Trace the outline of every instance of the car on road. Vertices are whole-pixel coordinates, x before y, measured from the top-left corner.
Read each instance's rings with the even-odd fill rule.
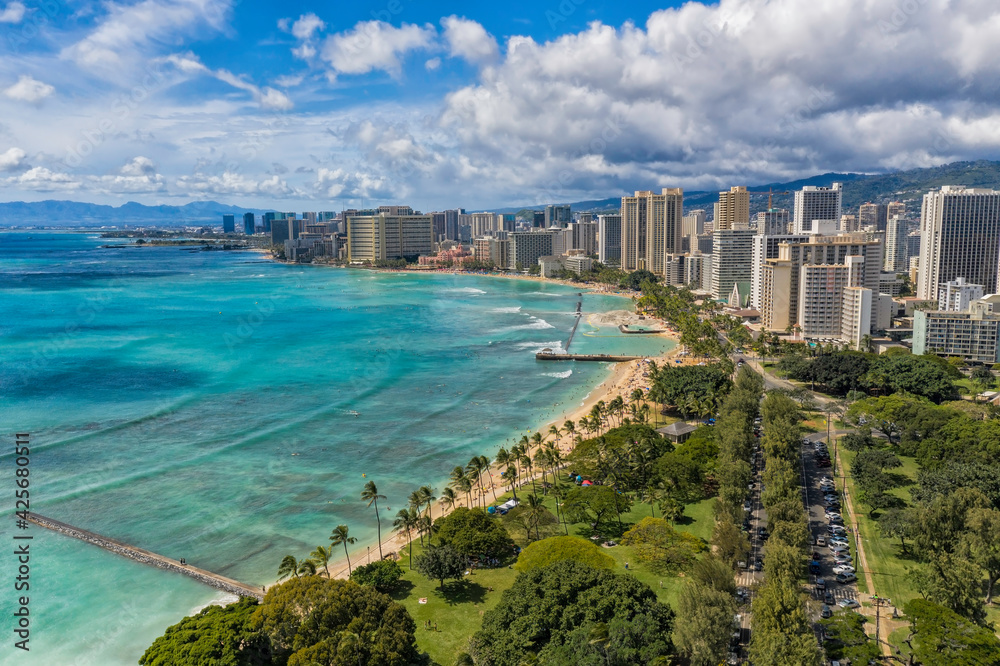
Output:
[[[830,545],[829,549],[833,556],[837,556],[843,554],[849,554],[850,552],[849,546],[843,545]]]
[[[755,560],[754,566],[754,570],[759,572],[764,570],[763,569],[763,561],[760,557]]]
[[[752,510],[752,505],[750,501],[746,501],[743,506],[743,510],[746,512],[751,512]]]
[[[831,605],[835,603],[835,599],[833,594],[831,591],[827,591],[824,593],[823,602],[828,605]]]
[[[826,590],[826,580],[823,578],[817,578],[815,582],[815,587],[817,590],[824,591]]]
[[[848,574],[846,573],[854,574],[856,573],[854,567],[850,565],[845,564],[843,565],[838,565],[834,566],[832,570],[834,574]]]
[[[745,561],[739,561],[738,564],[739,569],[744,570],[748,568],[747,562]]]
[[[744,587],[738,587],[736,591],[736,595],[737,601],[741,603],[745,603],[749,601],[750,595],[749,590]]]
[[[860,607],[860,604],[856,599],[846,598],[841,600],[836,604],[842,608],[855,608]]]
[[[765,540],[769,537],[768,533],[765,527],[759,527],[757,531],[757,535],[759,539]]]
[[[826,539],[825,537],[821,535],[816,538],[816,545],[821,546],[825,546],[826,544]]]
[[[828,605],[824,604],[821,607],[821,618],[825,618],[824,619],[832,617],[833,613],[831,608]]]
[[[846,584],[854,582],[858,579],[855,574],[837,574],[836,579],[837,583],[842,584]]]
[[[809,564],[809,572],[812,574],[819,574],[821,571],[821,562],[817,559],[812,559]]]

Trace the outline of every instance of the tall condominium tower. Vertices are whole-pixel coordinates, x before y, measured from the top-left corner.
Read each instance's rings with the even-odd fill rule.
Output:
[[[243,217],[244,233],[247,235],[252,235],[256,232],[255,225],[255,215],[251,212],[246,212]]]
[[[960,186],[946,186],[937,191],[932,191],[924,195],[921,216],[921,239],[917,296],[922,299],[937,300],[939,285],[962,277],[974,284],[984,285],[987,290],[1000,291],[998,280],[998,266],[1000,262],[1000,191],[968,188]]]
[[[842,185],[834,182],[831,188],[811,186],[806,186],[801,190],[795,192],[794,199],[793,224],[792,233],[796,234],[811,233],[815,234],[824,233],[836,233],[840,223],[842,212]]]
[[[789,212],[785,209],[772,209],[757,213],[756,220],[756,233],[770,236],[787,234],[790,223],[790,217]]]
[[[348,256],[351,261],[373,261],[388,259],[413,258],[433,253],[433,238],[432,217],[428,215],[393,215],[382,213],[377,215],[347,216],[347,240]]]
[[[223,233],[235,233],[235,216],[231,214],[223,214]]]
[[[629,271],[644,269],[663,276],[666,255],[681,252],[681,229],[683,214],[683,190],[679,188],[663,188],[659,195],[649,191],[636,191],[635,196],[622,198],[621,214],[622,218],[622,269]]]
[[[617,266],[621,264],[621,250],[622,216],[618,215],[598,215],[598,255],[601,264]]]
[[[756,235],[752,230],[744,229],[718,229],[713,232],[713,262],[711,282],[712,297],[718,299],[728,298],[735,285],[741,285],[745,290],[749,290],[752,277],[752,258],[753,240]]]
[[[884,264],[884,268],[887,272],[900,273],[907,271],[909,260],[909,224],[900,215],[895,215],[887,220]]]
[[[545,208],[545,227],[548,228],[555,226],[562,227],[566,227],[572,220],[571,207],[568,205],[547,205]]]
[[[866,203],[860,206],[858,220],[861,230],[869,226],[873,227],[878,231],[885,231],[887,223],[887,214],[888,210],[886,204]]]
[[[734,186],[727,192],[719,192],[719,202],[714,222],[714,231],[738,228],[747,228],[750,220],[750,198],[746,186]]]

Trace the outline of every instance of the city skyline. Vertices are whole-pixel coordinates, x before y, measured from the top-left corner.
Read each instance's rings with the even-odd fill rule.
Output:
[[[110,3],[84,11],[13,1],[0,4],[7,38],[0,43],[0,183],[8,200],[69,199],[102,203],[176,204],[191,200],[234,200],[253,208],[278,200],[282,209],[326,209],[405,200],[423,211],[448,208],[457,190],[485,209],[516,201],[528,205],[581,200],[639,189],[719,190],[735,184],[776,182],[827,171],[872,173],[995,156],[1000,137],[982,129],[998,124],[996,56],[990,48],[991,27],[1000,10],[979,4],[916,3],[913,11],[852,0],[827,6],[742,0],[711,5],[678,3],[512,5],[504,10],[401,2],[331,11],[306,4],[286,13],[266,5],[215,0],[146,0],[133,4]]]

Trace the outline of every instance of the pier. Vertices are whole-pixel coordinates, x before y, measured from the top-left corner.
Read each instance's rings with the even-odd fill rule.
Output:
[[[623,355],[593,354],[559,354],[547,352],[540,352],[536,353],[536,360],[543,361],[580,361],[609,362],[613,363],[633,361],[645,359],[650,357],[645,356]]]
[[[565,348],[567,352],[568,352],[574,336],[582,316],[582,293],[579,294],[580,299],[577,304],[575,315],[575,321],[567,341]]]
[[[624,334],[635,334],[639,335],[664,333],[665,331],[661,329],[638,329],[634,330],[627,324],[623,324],[618,326],[620,332]]]
[[[185,575],[201,583],[223,591],[243,597],[254,597],[262,601],[264,596],[262,590],[237,581],[181,562],[164,556],[111,539],[35,513],[30,513],[28,520],[37,525],[55,532],[78,539],[130,559],[166,570]]]

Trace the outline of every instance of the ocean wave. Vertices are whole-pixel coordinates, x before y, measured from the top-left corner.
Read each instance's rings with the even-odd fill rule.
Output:
[[[551,342],[526,342],[516,343],[515,348],[523,350],[531,350],[531,353],[535,354],[540,353],[544,350],[547,349],[556,354],[564,354],[566,353],[562,345],[561,341],[555,341]]]
[[[491,312],[498,313],[518,313],[522,310],[522,306],[517,306],[513,307],[503,307],[492,309]]]
[[[573,373],[572,369],[563,372],[543,373],[542,372],[542,376],[558,378],[566,378],[570,377]]]
[[[496,331],[501,333],[522,330],[542,330],[553,329],[556,327],[542,319],[532,318],[535,320],[530,323],[517,325],[503,328],[498,331]]]
[[[445,289],[441,291],[448,293],[457,293],[480,294],[485,294],[488,292],[476,288],[468,287],[463,287],[459,288],[455,288]]]
[[[206,603],[195,607],[188,615],[196,615],[209,606],[224,606],[239,601],[239,597],[235,594],[221,593]]]

